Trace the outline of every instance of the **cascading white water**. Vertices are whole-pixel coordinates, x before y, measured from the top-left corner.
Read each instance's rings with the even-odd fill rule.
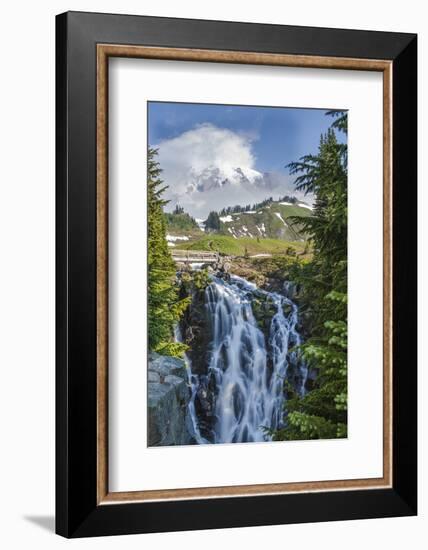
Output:
[[[269,386],[266,364],[267,356],[263,334],[259,329],[253,314],[249,297],[250,285],[236,279],[230,284],[219,278],[213,278],[213,282],[206,288],[206,299],[213,325],[212,355],[207,371],[214,375],[218,392],[215,401],[216,424],[214,428],[215,432],[215,442],[224,443],[236,442],[263,441],[264,437],[261,427],[270,425],[272,403],[268,400]]]
[[[191,365],[190,359],[185,352],[183,357],[186,369],[188,384],[191,390],[191,396],[188,405],[189,413],[192,424],[195,439],[197,444],[203,444],[210,443],[204,438],[203,438],[200,432],[199,425],[197,418],[195,406],[195,402],[196,394],[198,386],[198,380],[197,376],[192,374]],[[176,342],[183,342],[182,335],[179,325],[177,324],[174,330],[174,334]]]
[[[284,400],[284,381],[290,364],[298,367],[301,381],[298,391],[303,395],[307,376],[307,369],[303,362],[298,360],[297,351],[288,352],[290,348],[301,343],[301,338],[297,331],[297,306],[288,298],[279,294],[261,291],[253,284],[239,277],[231,276],[228,282],[221,278],[213,277],[206,290],[206,303],[213,326],[213,334],[211,356],[207,372],[214,376],[216,389],[215,410],[214,443],[265,441],[270,439],[264,428],[276,429],[282,425]],[[268,343],[266,346],[265,336],[258,326],[252,310],[251,301],[255,290],[272,300],[277,310],[271,321]],[[285,303],[291,311],[286,315],[284,311]],[[270,353],[271,367],[267,366]]]
[[[239,276],[231,276],[227,279],[213,276],[205,291],[205,302],[209,319],[212,324],[212,338],[209,363],[205,380],[214,378],[215,394],[213,398],[215,420],[209,441],[201,435],[195,402],[202,379],[192,372],[190,358],[185,354],[184,358],[191,390],[191,397],[188,406],[196,444],[267,441],[271,439],[266,429],[277,429],[283,425],[284,407],[284,384],[290,365],[298,375],[294,390],[304,396],[308,372],[307,366],[293,347],[301,345],[301,337],[297,329],[298,319],[298,306],[288,297],[292,289],[289,283],[284,283],[284,294],[264,291]],[[267,339],[259,327],[252,311],[252,302],[255,294],[265,297],[277,310],[272,318]],[[176,341],[182,342],[181,330],[177,325],[175,335]]]
[[[300,375],[299,385],[296,389],[302,397],[306,392],[305,388],[308,375],[308,369],[306,363],[299,357],[298,352],[294,349],[289,349],[300,346],[302,342],[301,336],[297,330],[298,318],[298,307],[288,296],[290,288],[289,283],[284,283],[284,290],[285,296],[275,293],[270,293],[269,295],[277,307],[277,312],[272,319],[271,323],[269,340],[274,368],[274,374],[277,373],[277,384],[280,384],[287,374],[288,365],[296,366]],[[284,313],[284,305],[288,306],[289,312],[286,316]],[[279,424],[282,419],[278,419]]]

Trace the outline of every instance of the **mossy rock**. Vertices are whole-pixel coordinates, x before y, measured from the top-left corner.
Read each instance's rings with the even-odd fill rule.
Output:
[[[276,305],[265,295],[260,294],[254,298],[251,303],[252,305],[252,310],[258,326],[267,337],[269,331],[272,318],[276,313],[277,311]]]
[[[282,307],[284,315],[287,316],[292,312],[292,306],[290,303],[284,302]]]

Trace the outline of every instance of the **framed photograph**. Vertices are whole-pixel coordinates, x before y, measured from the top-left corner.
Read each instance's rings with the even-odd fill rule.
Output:
[[[57,534],[74,537],[415,515],[417,508],[416,437],[416,96],[417,38],[408,34],[70,12],[57,16],[57,485]]]

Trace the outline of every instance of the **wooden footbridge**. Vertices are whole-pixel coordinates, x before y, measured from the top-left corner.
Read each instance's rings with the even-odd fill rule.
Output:
[[[201,251],[193,250],[176,250],[172,249],[171,253],[173,260],[177,263],[184,263],[186,264],[191,263],[214,264],[219,263],[220,256],[218,252]]]

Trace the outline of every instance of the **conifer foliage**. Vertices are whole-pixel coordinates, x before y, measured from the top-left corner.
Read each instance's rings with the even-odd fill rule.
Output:
[[[220,218],[217,212],[213,211],[212,210],[209,214],[205,223],[205,230],[206,232],[215,231],[219,231],[221,226],[220,225]]]
[[[316,375],[313,387],[305,396],[290,395],[286,404],[287,422],[285,428],[274,433],[274,439],[310,439],[346,437],[347,433],[347,145],[337,139],[336,132],[347,133],[347,117],[345,112],[332,111],[327,114],[335,118],[331,128],[321,137],[318,154],[304,156],[300,160],[289,165],[290,173],[296,175],[295,185],[297,190],[315,194],[314,208],[311,216],[305,218],[295,217],[294,221],[302,225],[305,231],[311,238],[314,252],[312,261],[295,265],[292,277],[301,287],[302,308],[311,322],[308,332],[311,336],[300,348],[304,359]]]
[[[148,154],[148,175],[147,182],[148,204],[148,339],[150,351],[155,351],[165,355],[181,356],[187,346],[174,341],[174,327],[189,304],[189,298],[179,300],[179,289],[176,277],[176,268],[167,245],[166,234],[166,223],[163,208],[166,203],[162,196],[166,188],[163,184],[161,177],[161,171],[157,158],[157,151],[149,147]]]

